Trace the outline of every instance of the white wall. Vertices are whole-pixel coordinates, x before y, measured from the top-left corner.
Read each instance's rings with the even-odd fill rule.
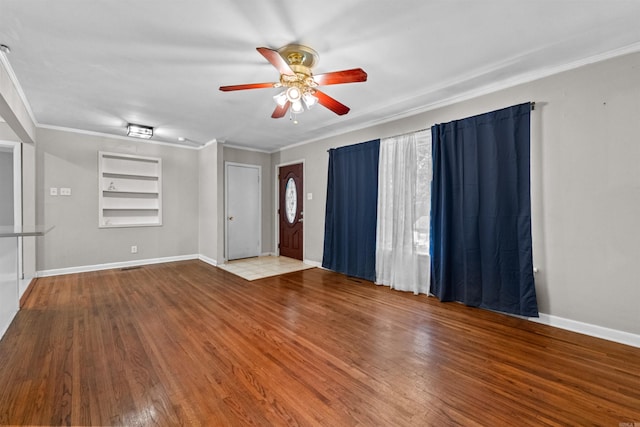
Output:
[[[37,242],[37,270],[50,273],[56,270],[122,262],[194,255],[198,254],[198,151],[131,140],[96,136],[79,133],[39,128],[37,135],[37,196],[39,203],[36,222],[55,228]],[[98,151],[104,151],[158,157],[162,158],[163,190],[163,225],[155,227],[98,228]],[[50,187],[69,187],[73,191],[71,196],[49,196]],[[131,245],[138,246],[138,254],[130,254]]]
[[[18,223],[29,226],[34,224],[25,221],[25,212],[27,217],[34,214],[34,206],[30,202],[34,201],[34,194],[32,187],[28,183],[34,173],[33,165],[30,161],[29,153],[32,153],[33,145],[21,144],[17,137],[5,123],[0,123],[0,145],[6,148],[0,147],[0,225],[14,225]],[[19,307],[19,300],[28,284],[35,274],[35,249],[33,238],[22,238],[22,260],[24,279],[18,280],[22,273],[18,269],[18,254],[17,237],[0,238],[0,338],[9,326]],[[14,154],[16,148],[22,155],[22,167],[16,166]],[[23,217],[16,221],[14,208],[19,202]],[[21,182],[15,182],[15,175],[16,167],[22,171]],[[22,191],[16,200],[15,188],[19,188],[22,182]]]
[[[23,102],[16,87],[11,79],[11,75],[8,70],[8,62],[2,54],[0,54],[0,117],[6,122],[11,130],[19,139],[19,141],[26,143],[35,143],[36,127],[29,114],[27,106]]]
[[[12,237],[0,238],[0,338],[1,338],[13,319],[18,310],[19,304],[17,277],[17,257],[16,238]]]
[[[536,109],[532,114],[532,206],[534,265],[541,270],[535,277],[540,311],[552,316],[638,335],[640,331],[640,272],[637,267],[640,256],[640,145],[640,54],[633,54],[584,67],[390,123],[284,150],[272,156],[272,165],[306,158],[306,175],[305,192],[313,192],[313,200],[305,203],[306,259],[321,262],[326,194],[327,149],[399,134],[529,101],[536,101]]]
[[[17,257],[16,238],[9,238],[5,237],[0,239],[0,338],[4,333],[18,309],[17,270]],[[0,225],[14,225],[14,194],[13,165],[14,159],[13,152],[13,148],[6,148],[0,145]]]
[[[0,225],[14,225],[14,202],[13,165],[13,150],[11,149],[0,146]]]
[[[36,254],[34,237],[24,239],[22,248],[24,279],[15,286],[18,275],[16,239],[1,239],[0,260],[0,338],[4,333],[18,309],[19,299],[30,280],[35,274],[35,258]],[[35,139],[35,125],[29,116],[27,107],[23,102],[19,95],[16,87],[11,79],[2,55],[0,55],[0,117],[6,121],[0,123],[0,140],[9,141],[20,143],[29,142],[33,143]],[[34,145],[22,144],[22,200],[23,225],[33,225],[32,221],[35,217],[35,189],[33,185],[35,178],[35,173],[33,153]]]

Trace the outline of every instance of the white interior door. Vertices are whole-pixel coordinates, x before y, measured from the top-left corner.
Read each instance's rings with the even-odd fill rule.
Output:
[[[230,163],[226,163],[226,247],[227,259],[231,260],[241,258],[254,257],[260,255],[261,245],[261,193],[260,189],[261,171],[261,166]]]

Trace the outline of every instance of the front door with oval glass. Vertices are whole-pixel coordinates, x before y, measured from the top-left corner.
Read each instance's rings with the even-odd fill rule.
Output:
[[[302,197],[303,185],[303,164],[290,165],[279,167],[279,255],[302,260],[303,258],[303,201]]]

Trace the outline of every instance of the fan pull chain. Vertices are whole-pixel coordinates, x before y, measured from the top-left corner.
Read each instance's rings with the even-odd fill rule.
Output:
[[[290,121],[292,121],[294,125],[296,125],[298,124],[297,115],[294,114],[290,108],[289,110],[289,117]]]

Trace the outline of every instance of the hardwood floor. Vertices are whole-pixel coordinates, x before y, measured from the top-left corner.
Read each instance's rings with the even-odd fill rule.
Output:
[[[617,426],[640,421],[640,349],[575,334],[504,315],[398,292],[317,268],[250,282],[196,260],[125,270],[114,270],[38,279],[29,298],[0,343],[0,425],[22,425],[233,426],[237,425],[364,426],[495,426],[588,425]]]

